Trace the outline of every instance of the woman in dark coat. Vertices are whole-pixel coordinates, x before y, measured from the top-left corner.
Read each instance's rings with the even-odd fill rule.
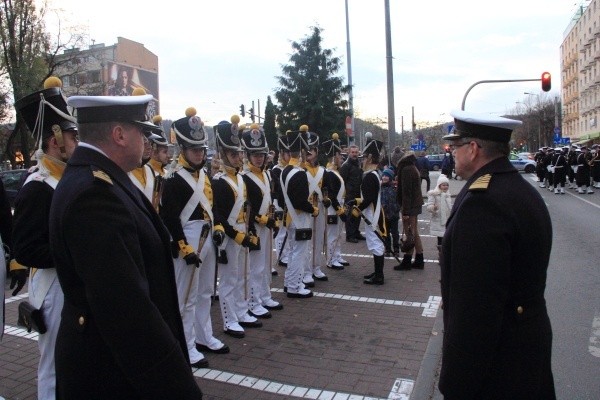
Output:
[[[415,247],[404,254],[403,260],[399,265],[394,267],[395,270],[408,270],[412,268],[420,269],[424,269],[423,248],[417,224],[417,217],[422,211],[422,207],[424,203],[423,196],[421,192],[421,179],[419,171],[416,166],[417,159],[413,152],[408,152],[400,160],[396,169],[398,185],[397,192],[397,197],[401,212],[404,233],[408,233],[409,228],[415,236]],[[412,255],[416,251],[415,262],[411,264]]]

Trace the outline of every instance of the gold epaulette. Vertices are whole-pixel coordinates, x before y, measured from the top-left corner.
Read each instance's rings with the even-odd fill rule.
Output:
[[[469,191],[483,191],[487,190],[488,187],[492,176],[491,174],[485,174],[480,177],[473,182],[469,187]]]
[[[98,169],[93,169],[92,172],[95,178],[103,181],[109,183],[107,184],[113,185],[112,179],[103,171]]]

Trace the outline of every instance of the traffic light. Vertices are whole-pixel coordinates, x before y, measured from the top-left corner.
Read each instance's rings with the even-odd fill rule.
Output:
[[[250,116],[250,120],[251,118],[252,122],[256,122],[255,121],[254,109],[252,108],[251,107],[248,111],[248,112]]]
[[[242,105],[240,105],[240,113],[242,117],[245,117],[245,107],[242,103]]]
[[[542,85],[542,90],[545,92],[547,92],[551,90],[551,74],[548,72],[544,72],[542,75],[541,79]]]

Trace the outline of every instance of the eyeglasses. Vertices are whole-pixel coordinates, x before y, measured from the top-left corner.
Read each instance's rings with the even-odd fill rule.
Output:
[[[450,143],[449,148],[453,150],[459,149],[458,148],[471,143],[472,142],[464,142],[460,144],[451,144]]]

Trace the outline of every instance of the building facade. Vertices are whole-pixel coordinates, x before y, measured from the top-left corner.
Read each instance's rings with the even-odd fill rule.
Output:
[[[579,6],[564,34],[564,39],[561,47],[562,103],[563,107],[562,132],[563,137],[570,137],[572,142],[587,142],[600,138],[600,129],[597,122],[600,117],[600,5],[599,0],[593,0]]]
[[[59,65],[55,73],[63,81],[63,90],[67,96],[76,95],[100,95],[123,96],[131,95],[134,89],[141,87],[149,94],[154,96],[150,111],[151,116],[159,113],[159,80],[158,57],[147,49],[142,44],[119,36],[117,43],[110,46],[102,44],[92,44],[86,49],[77,48],[64,51],[56,60]]]

